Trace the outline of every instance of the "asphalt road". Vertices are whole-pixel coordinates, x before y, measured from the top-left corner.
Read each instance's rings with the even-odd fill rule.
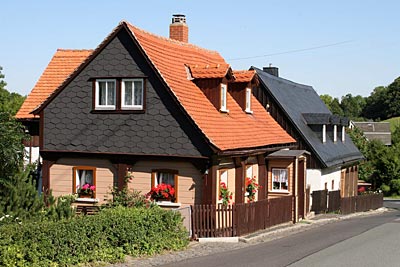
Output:
[[[280,239],[247,247],[243,249],[235,250],[207,256],[195,258],[167,265],[176,267],[183,266],[198,267],[211,266],[217,267],[248,266],[337,266],[400,266],[400,211],[396,211],[367,217],[356,217],[352,219],[340,221],[302,232]],[[391,202],[385,202],[385,206],[400,209],[400,200]]]

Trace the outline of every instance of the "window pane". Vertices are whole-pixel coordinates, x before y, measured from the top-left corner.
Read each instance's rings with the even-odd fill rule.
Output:
[[[124,97],[125,97],[124,105],[132,105],[132,95],[133,97],[132,88],[132,82],[128,81],[126,81],[124,82],[125,88],[125,92],[123,93],[125,93]]]
[[[107,93],[106,83],[104,82],[98,82],[99,90],[99,105],[106,105],[106,95],[107,97],[106,91]]]
[[[157,184],[162,184],[160,183],[169,184],[173,187],[175,186],[175,178],[174,180],[175,175],[172,173],[164,173],[161,172],[157,173]]]
[[[86,184],[94,185],[93,176],[93,170],[77,170],[77,180],[78,180],[76,184],[80,186],[78,187],[81,187]]]
[[[142,102],[143,96],[143,85],[142,81],[134,81],[134,90],[135,88],[134,95],[134,105],[136,105],[141,106],[143,101]]]
[[[113,82],[107,82],[107,105],[115,105],[115,83]]]
[[[251,90],[247,89],[246,92],[246,110],[250,110],[251,108]]]
[[[226,87],[225,85],[221,85],[221,109],[226,109]]]

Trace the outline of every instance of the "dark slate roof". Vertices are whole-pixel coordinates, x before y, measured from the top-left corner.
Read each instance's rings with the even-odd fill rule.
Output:
[[[320,133],[313,130],[307,123],[303,114],[332,114],[320,98],[314,89],[310,86],[300,84],[278,77],[269,74],[257,68],[251,67],[256,70],[260,80],[260,86],[267,90],[268,94],[271,95],[292,123],[305,142],[309,144],[312,153],[321,163],[323,167],[330,167],[339,166],[363,159],[363,156],[353,143],[347,133],[344,144],[340,139],[335,143],[329,137],[324,144],[319,137]],[[344,118],[341,123],[346,123]]]

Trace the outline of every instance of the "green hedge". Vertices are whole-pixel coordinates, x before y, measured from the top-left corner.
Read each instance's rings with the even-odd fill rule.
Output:
[[[187,231],[183,228],[180,214],[155,207],[149,208],[120,208],[102,210],[98,215],[90,216],[81,216],[56,222],[29,223],[6,225],[0,228],[0,266],[68,266],[98,261],[105,262],[114,262],[123,261],[125,255],[137,256],[142,255],[150,255],[167,250],[177,250],[183,248],[188,244]]]

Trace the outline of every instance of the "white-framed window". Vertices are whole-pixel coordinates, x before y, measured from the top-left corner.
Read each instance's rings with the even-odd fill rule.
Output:
[[[115,110],[116,108],[116,80],[110,79],[98,79],[97,81],[96,79],[95,92],[95,108],[99,110]]]
[[[251,100],[252,92],[251,88],[246,88],[246,105],[245,112],[248,113],[252,113],[251,106]]]
[[[229,110],[227,108],[227,85],[225,84],[221,84],[220,87],[220,99],[221,101],[220,106],[220,111],[225,112],[229,112]]]
[[[289,187],[288,186],[288,170],[286,169],[272,168],[272,190],[275,191],[283,191],[287,192]]]
[[[122,92],[121,93],[122,97],[121,106],[122,109],[143,109],[143,79],[124,79],[123,78],[121,88]]]

